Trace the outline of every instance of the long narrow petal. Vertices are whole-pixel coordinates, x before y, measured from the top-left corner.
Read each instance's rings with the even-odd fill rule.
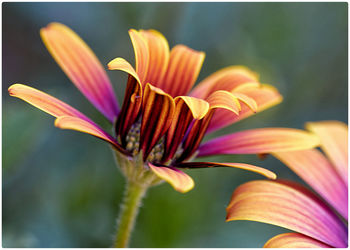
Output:
[[[165,144],[163,158],[164,162],[173,157],[179,145],[183,139],[188,128],[193,119],[201,119],[205,116],[209,109],[209,103],[203,100],[197,98],[185,96],[179,96],[175,98],[175,109],[173,119],[169,128],[166,133],[165,138]]]
[[[276,152],[281,152],[299,150],[307,149],[315,147],[319,145],[319,141],[318,137],[311,133],[306,132],[302,130],[287,128],[263,128],[259,129],[254,129],[242,131],[216,138],[211,140],[200,146],[199,150],[200,150],[199,156],[204,156],[218,154],[256,154]]]
[[[238,220],[248,220],[262,222],[284,227],[311,237],[331,246],[336,247],[347,247],[347,231],[346,227],[332,211],[327,207],[312,193],[296,183],[281,183],[270,181],[251,181],[238,187],[233,194],[229,205],[227,208],[227,221]]]
[[[78,131],[92,135],[101,139],[108,142],[118,150],[125,154],[129,154],[122,148],[121,148],[119,144],[115,141],[111,135],[110,135],[97,125],[95,123],[87,121],[77,117],[67,116],[60,116],[62,117],[58,117],[55,121],[55,126],[62,129],[69,129]]]
[[[157,84],[160,88],[174,97],[182,95],[186,95],[187,93],[192,87],[196,80],[198,76],[204,60],[205,56],[204,52],[199,52],[189,48],[183,45],[178,45],[171,49],[170,56],[168,67],[164,78],[161,83]]]
[[[327,158],[316,149],[311,149],[307,150],[275,153],[273,155],[284,163],[307,183],[335,208],[344,218],[348,219],[348,192],[347,187]]]
[[[146,40],[144,36],[143,36],[137,31],[133,29],[130,29],[129,32],[130,37],[133,45],[135,56],[136,71],[141,81],[142,87],[146,84],[145,80],[146,80],[148,68],[149,66],[149,58],[150,58],[148,45]]]
[[[315,133],[320,137],[321,141],[321,147],[328,157],[331,160],[339,174],[344,181],[347,186],[348,184],[348,126],[342,122],[336,121],[325,121],[321,122],[310,122],[306,124],[306,128],[311,131]]]
[[[268,178],[272,179],[276,179],[276,174],[272,172],[269,170],[256,166],[250,164],[240,163],[226,163],[206,162],[185,162],[174,165],[174,166],[178,168],[198,168],[219,167],[231,167],[245,170],[254,172],[262,175]]]
[[[319,241],[302,234],[298,233],[283,233],[285,234],[280,234],[272,238],[265,243],[264,248],[331,248],[331,246],[323,243]]]
[[[142,104],[142,118],[140,134],[140,148],[143,152],[144,161],[155,145],[165,133],[170,126],[172,121],[175,108],[175,104],[173,98],[164,92],[160,89],[153,86],[147,83],[144,93]]]
[[[10,86],[8,90],[10,95],[19,98],[40,109],[46,112],[55,117],[64,116],[71,116],[78,117],[85,120],[92,121],[80,112],[69,105],[61,101],[56,98],[34,88],[21,84],[16,83]]]
[[[279,93],[278,90],[268,85],[262,85],[257,88],[248,88],[244,90],[240,91],[240,93],[244,94],[251,98],[256,102],[257,106],[257,111],[253,110],[243,102],[241,106],[241,110],[238,116],[226,110],[216,110],[214,115],[208,128],[207,133],[213,132],[219,129],[230,125],[238,121],[248,117],[256,113],[256,112],[260,112],[272,106],[276,105],[282,101],[282,97]]]
[[[214,92],[218,90],[225,90],[230,92],[242,84],[249,83],[251,82],[255,84],[258,80],[258,75],[247,68],[243,66],[231,66],[222,69],[214,73],[206,78],[202,81],[191,91],[189,95],[195,97],[204,99]]]
[[[124,99],[121,111],[116,124],[116,134],[120,136],[123,145],[126,146],[126,141],[125,141],[127,134],[131,127],[137,120],[141,109],[142,101],[142,87],[140,83],[131,75],[129,75],[128,80],[127,86],[125,92]]]
[[[161,166],[156,166],[150,163],[148,163],[148,165],[153,172],[154,173],[160,178],[164,180],[170,184],[177,191],[183,193],[190,191],[194,186],[194,182],[192,178],[190,176],[183,172],[173,167]]]
[[[51,23],[46,27],[41,29],[40,33],[44,43],[51,54],[56,61],[66,74],[76,86],[98,110],[102,112],[112,123],[119,113],[119,109],[113,89],[109,79],[103,67],[93,52],[79,36],[65,25],[57,23]]]
[[[145,82],[150,83],[157,88],[162,81],[167,69],[170,54],[169,47],[168,43],[166,39],[162,34],[155,30],[140,30],[140,34],[144,37],[147,42],[148,47],[149,51],[149,59],[147,75]]]

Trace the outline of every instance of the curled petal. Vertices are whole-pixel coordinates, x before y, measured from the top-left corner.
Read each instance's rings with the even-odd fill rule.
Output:
[[[192,178],[190,176],[183,172],[173,167],[161,166],[156,166],[150,163],[148,163],[148,165],[153,172],[154,173],[160,178],[164,180],[170,184],[177,191],[183,193],[190,191],[194,186],[194,182]]]
[[[237,92],[233,92],[232,94],[240,101],[247,105],[254,113],[256,113],[258,109],[258,106],[255,100],[252,98],[244,94]]]
[[[44,43],[51,54],[66,74],[76,86],[87,98],[99,110],[111,121],[113,122],[119,112],[119,109],[113,89],[109,79],[103,67],[93,52],[79,36],[65,25],[57,23],[51,23],[46,27],[41,29],[40,33]]]
[[[348,129],[347,125],[341,122],[337,121],[324,121],[322,122],[310,122],[306,124],[306,128],[311,131],[315,133],[320,137],[321,141],[321,147],[328,157],[331,160],[339,174],[344,181],[347,186],[348,184]]]
[[[237,97],[231,93],[227,91],[222,90],[218,90],[211,94],[206,100],[210,105],[211,110],[212,109],[218,109],[216,108],[224,109],[228,110],[238,115],[241,109],[241,106],[239,102]]]
[[[205,56],[204,52],[199,52],[189,48],[183,45],[178,45],[171,49],[169,62],[166,74],[162,82],[156,85],[174,97],[181,95],[186,95],[187,93],[192,87],[196,80],[198,76],[204,60]]]
[[[55,126],[62,129],[69,129],[78,131],[92,135],[101,139],[108,142],[118,150],[124,154],[128,154],[114,139],[114,138],[102,129],[97,125],[95,123],[84,120],[77,117],[65,116],[60,116],[62,117],[58,117],[55,121]]]
[[[140,83],[131,75],[129,75],[128,80],[127,86],[125,92],[123,104],[121,111],[116,124],[116,134],[120,136],[123,145],[126,146],[126,138],[127,134],[131,127],[137,120],[141,109],[142,99],[142,87]]]
[[[179,96],[175,98],[175,109],[173,119],[169,128],[166,133],[165,138],[165,144],[163,158],[164,162],[173,157],[179,145],[182,141],[189,126],[194,119],[202,119],[209,110],[209,105],[206,101],[192,97],[184,96]]]
[[[273,153],[273,155],[284,163],[307,183],[335,208],[344,218],[348,219],[348,192],[347,187],[327,158],[316,149],[287,152]]]
[[[144,161],[155,145],[166,132],[170,126],[173,118],[175,108],[175,104],[173,98],[164,92],[160,89],[153,86],[147,83],[144,93],[142,105],[142,118],[140,134],[140,148],[143,152]]]
[[[218,90],[225,90],[230,92],[234,89],[239,87],[241,85],[247,83],[254,83],[258,81],[258,77],[257,73],[253,72],[247,68],[243,66],[231,66],[220,70],[214,73],[202,81],[190,92],[190,96],[193,96],[199,98],[205,99],[211,94]]]
[[[144,37],[147,42],[148,47],[149,51],[149,58],[147,75],[145,83],[146,82],[150,83],[158,88],[158,83],[161,83],[166,72],[169,60],[169,47],[168,43],[166,39],[162,34],[157,31],[153,30],[140,30],[140,34]]]
[[[141,81],[142,86],[144,86],[147,75],[147,73],[149,65],[149,58],[150,58],[148,45],[146,40],[144,36],[143,36],[137,31],[133,29],[130,29],[129,32],[130,37],[133,45],[135,56],[136,71]]]
[[[200,151],[199,156],[204,156],[218,154],[256,154],[276,152],[281,152],[299,150],[307,149],[315,147],[319,145],[319,141],[318,137],[311,133],[306,132],[302,130],[287,128],[263,128],[259,129],[254,129],[242,131],[216,138],[209,141],[202,145],[199,149]]]
[[[276,179],[276,174],[266,169],[252,165],[243,163],[225,163],[205,162],[182,162],[184,163],[179,163],[174,165],[175,167],[180,168],[198,168],[219,167],[231,167],[245,170],[254,172],[262,175],[270,179]]]
[[[141,81],[139,76],[134,69],[125,59],[121,58],[116,58],[107,64],[109,70],[118,70],[123,71],[134,77],[137,81],[137,82],[141,84]]]
[[[227,221],[238,220],[248,220],[262,222],[284,227],[303,234],[334,247],[347,247],[347,230],[345,226],[333,212],[314,195],[310,191],[295,183],[281,183],[270,181],[251,181],[238,187],[233,194],[229,205],[227,208]]]
[[[238,116],[226,110],[216,110],[214,115],[208,128],[207,133],[213,132],[221,128],[225,127],[256,113],[257,112],[260,112],[272,106],[276,105],[282,101],[282,97],[279,93],[277,89],[265,84],[266,85],[261,85],[257,88],[248,88],[239,92],[253,99],[257,103],[257,108],[256,112],[249,107],[243,103],[241,106],[241,110]]]
[[[298,233],[285,233],[276,236],[272,238],[265,243],[264,248],[330,248],[332,247],[319,241],[302,234]]]
[[[85,120],[92,121],[80,112],[69,105],[61,101],[56,98],[34,88],[21,84],[12,84],[8,90],[10,95],[21,99],[42,110],[46,112],[55,117],[64,116],[71,116],[78,117]]]

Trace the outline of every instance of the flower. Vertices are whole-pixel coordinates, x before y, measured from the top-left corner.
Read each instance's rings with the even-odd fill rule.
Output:
[[[41,30],[41,36],[47,48],[59,65],[75,85],[86,97],[110,122],[115,124],[115,137],[105,131],[86,116],[72,107],[45,93],[21,84],[14,84],[9,89],[10,95],[20,98],[56,117],[55,124],[59,128],[77,130],[97,137],[111,144],[115,150],[117,159],[122,171],[130,180],[153,183],[160,179],[167,181],[179,192],[188,192],[194,185],[193,179],[179,169],[184,168],[213,167],[233,167],[253,171],[274,179],[274,173],[250,164],[236,163],[187,162],[198,154],[202,156],[225,153],[246,153],[257,154],[309,148],[318,145],[318,139],[311,134],[299,130],[283,128],[271,128],[243,131],[209,141],[200,147],[200,144],[205,134],[211,132],[254,114],[280,102],[282,98],[276,89],[268,85],[259,83],[257,74],[242,66],[231,66],[218,71],[205,79],[189,92],[196,81],[205,56],[203,52],[198,52],[180,44],[170,50],[167,41],[162,34],[154,30],[130,30],[129,34],[134,48],[136,70],[123,58],[116,58],[107,65],[110,70],[120,70],[129,74],[122,109],[119,108],[111,83],[105,71],[95,55],[76,33],[64,25],[57,23],[52,23]]]
[[[243,184],[236,189],[227,208],[227,221],[236,220],[249,220],[262,222],[284,227],[297,232],[281,234],[274,237],[267,242],[264,247],[280,247],[284,248],[288,247],[339,247],[346,248],[348,243],[347,227],[343,221],[348,219],[348,145],[347,141],[348,135],[348,129],[346,124],[336,121],[324,121],[322,122],[311,122],[306,125],[307,129],[318,135],[321,141],[321,148],[325,155],[316,149],[312,149],[290,152],[281,152],[272,154],[283,162],[317,192],[318,196],[300,184],[289,181],[254,181]]]

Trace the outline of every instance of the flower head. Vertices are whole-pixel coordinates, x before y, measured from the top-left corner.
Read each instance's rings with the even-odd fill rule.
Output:
[[[125,59],[117,58],[108,63],[109,70],[120,70],[128,73],[128,79],[123,104],[120,110],[111,84],[106,73],[97,58],[86,44],[70,29],[62,24],[52,23],[41,30],[41,36],[50,53],[75,85],[86,97],[110,122],[115,124],[115,135],[109,134],[83,114],[59,100],[40,91],[21,84],[14,84],[9,89],[10,95],[20,98],[56,117],[55,125],[60,128],[76,130],[87,133],[109,142],[117,152],[117,159],[121,164],[123,173],[130,179],[146,181],[154,183],[161,179],[167,181],[177,190],[181,192],[189,191],[194,185],[193,180],[178,168],[219,167],[233,167],[253,171],[271,178],[276,178],[272,172],[249,164],[233,163],[187,162],[197,155],[248,153],[257,154],[309,148],[319,145],[317,137],[304,131],[282,128],[273,128],[243,131],[209,141],[203,145],[200,145],[205,134],[212,132],[265,109],[280,102],[282,98],[278,91],[270,85],[260,83],[257,74],[242,66],[233,66],[222,69],[201,81],[196,87],[192,89],[200,71],[205,56],[203,52],[196,51],[183,45],[177,45],[170,50],[168,43],[164,36],[155,30],[143,30],[137,31],[133,29],[129,31],[135,54],[135,70]]]
[[[275,157],[282,161],[316,191],[322,199],[303,186],[292,181],[254,181],[246,183],[236,189],[227,208],[227,220],[252,220],[276,225],[290,229],[298,233],[288,233],[275,236],[266,243],[265,247],[336,247],[347,247],[348,241],[347,227],[343,221],[348,219],[348,145],[347,141],[348,135],[348,129],[345,124],[336,121],[308,122],[306,128],[320,137],[321,147],[325,155],[316,149],[311,149],[299,151],[274,153]]]

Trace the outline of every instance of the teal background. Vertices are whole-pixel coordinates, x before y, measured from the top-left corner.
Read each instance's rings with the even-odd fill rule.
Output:
[[[262,82],[271,84],[278,88],[285,100],[279,105],[217,132],[214,136],[250,128],[282,126],[287,127],[303,128],[304,122],[333,119],[347,122],[348,106],[348,46],[348,21],[347,3],[189,3],[3,3],[2,56],[2,93],[3,97],[2,122],[2,243],[3,247],[110,247],[113,238],[116,218],[123,192],[124,180],[114,163],[111,151],[107,144],[90,136],[73,131],[59,130],[53,126],[54,118],[20,100],[8,96],[7,89],[13,83],[23,83],[42,90],[70,104],[86,114],[107,129],[112,129],[109,124],[70,82],[48,53],[40,39],[39,29],[54,21],[66,24],[78,33],[91,47],[104,65],[116,57],[122,57],[133,63],[133,51],[127,32],[129,28],[143,29],[156,28],[168,38],[170,46],[181,43],[206,52],[206,57],[199,80],[221,68],[231,65],[244,65],[259,73]],[[253,173],[232,169],[219,168],[187,171],[196,182],[195,188],[187,194],[176,193],[167,183],[151,189],[144,200],[132,240],[131,247],[261,247],[271,236],[288,231],[278,227],[250,221],[225,222],[225,208],[234,189],[246,181],[263,178]],[[227,162],[244,162],[258,165],[274,171],[281,177],[302,181],[281,163],[271,157],[263,161],[252,155],[210,156],[203,160]],[[118,72],[108,72],[121,104],[126,82],[125,74]]]

